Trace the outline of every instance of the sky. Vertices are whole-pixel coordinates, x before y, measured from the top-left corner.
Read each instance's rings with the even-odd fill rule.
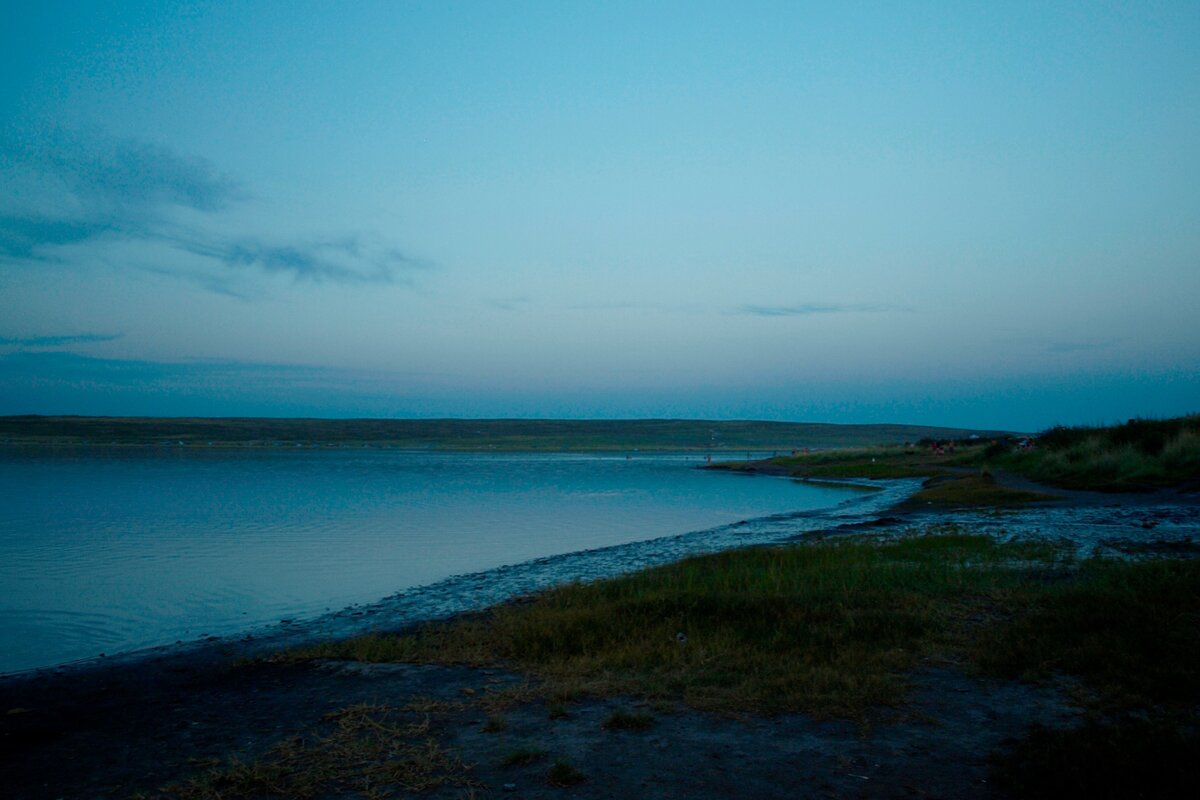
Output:
[[[1020,430],[1200,412],[1200,2],[973,3],[439,2],[0,3],[0,315],[0,413],[200,416],[690,418],[909,423]]]

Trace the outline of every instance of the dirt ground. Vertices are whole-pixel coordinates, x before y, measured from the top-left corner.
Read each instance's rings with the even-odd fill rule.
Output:
[[[121,666],[65,677],[45,676],[4,688],[2,787],[9,798],[125,797],[179,780],[233,754],[250,761],[287,736],[320,729],[328,713],[363,703],[403,708],[415,698],[444,700],[447,708],[427,713],[431,735],[462,758],[475,796],[612,798],[981,797],[998,796],[988,784],[988,753],[1025,733],[1030,723],[1068,724],[1074,713],[1055,689],[1022,684],[979,682],[946,665],[929,665],[915,673],[909,700],[903,707],[875,710],[865,723],[815,720],[804,715],[730,718],[674,707],[650,706],[625,698],[588,699],[566,705],[566,716],[554,719],[542,700],[520,701],[502,711],[503,730],[488,731],[487,713],[474,699],[523,681],[519,676],[487,670],[417,665],[366,665],[342,662],[224,666],[225,654],[214,652],[158,660],[132,669]],[[615,709],[649,715],[654,720],[646,730],[610,730],[603,725]],[[582,772],[583,781],[567,787],[552,786],[546,779],[550,765],[562,757]],[[521,748],[545,753],[523,765],[504,766],[505,756]],[[433,798],[469,796],[464,787],[447,785],[422,794]]]

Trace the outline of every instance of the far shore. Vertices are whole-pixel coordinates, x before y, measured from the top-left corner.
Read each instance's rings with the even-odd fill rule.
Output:
[[[163,447],[365,447],[462,452],[687,452],[704,453],[787,452],[804,447],[825,448],[896,443],[930,437],[943,439],[1008,435],[1004,432],[910,425],[848,425],[762,421],[650,419],[601,420],[444,419],[350,419],[168,418],[39,416],[0,416],[0,443],[14,445],[133,445]]]

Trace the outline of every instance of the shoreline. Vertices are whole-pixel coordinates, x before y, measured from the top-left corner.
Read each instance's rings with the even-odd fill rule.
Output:
[[[288,640],[322,640],[330,631],[301,625],[272,637],[187,643],[69,667],[0,677],[3,778],[18,798],[104,795],[119,785],[122,792],[148,791],[195,773],[199,765],[234,754],[243,759],[258,758],[283,736],[304,729],[337,707],[397,705],[419,698],[457,710],[435,713],[443,740],[480,760],[472,775],[496,789],[517,777],[523,797],[559,797],[562,790],[543,783],[534,769],[498,768],[500,738],[486,734],[489,716],[466,701],[496,691],[520,692],[525,679],[512,671],[428,664],[284,663],[256,661]],[[1079,725],[1079,713],[1058,688],[979,681],[962,675],[954,665],[927,664],[912,675],[912,697],[901,714],[882,708],[867,715],[873,735],[863,740],[856,723],[816,720],[800,714],[730,720],[680,707],[658,711],[657,729],[648,735],[601,736],[603,718],[622,709],[648,708],[635,697],[584,698],[576,703],[568,719],[554,723],[556,747],[572,754],[589,779],[572,791],[579,797],[605,797],[615,785],[636,794],[664,779],[660,797],[792,796],[795,777],[786,765],[797,756],[779,748],[789,741],[807,742],[813,780],[831,794],[857,794],[867,782],[879,797],[908,797],[914,781],[946,796],[1001,796],[987,782],[987,752],[1022,734],[1032,721],[1052,727]],[[806,539],[866,535],[894,536],[918,526],[993,524],[998,531],[1041,516],[1057,529],[1064,515],[1150,541],[1186,531],[1194,549],[1200,536],[1200,497],[1158,492],[1148,495],[1107,495],[1099,506],[1081,494],[1056,505],[1001,512],[912,508],[893,502],[857,519],[826,517],[822,526],[748,547]],[[508,741],[545,728],[546,706],[535,700],[507,712]],[[363,612],[361,626],[392,630],[412,629],[423,622]],[[784,515],[722,526],[730,535],[751,522],[779,532],[802,517]],[[668,751],[681,766],[674,770],[641,763],[645,749]],[[724,784],[714,768],[758,777]],[[456,797],[460,788],[447,784],[421,796]],[[1154,521],[1146,513],[1179,508],[1179,518]],[[664,563],[690,555],[660,552]],[[586,556],[587,551],[527,563]],[[956,770],[945,770],[947,755],[956,761]],[[652,541],[673,541],[709,531]],[[932,728],[921,715],[941,721]],[[491,573],[459,578],[481,580]]]
[[[868,488],[872,494],[848,498],[833,506],[740,520],[709,528],[643,540],[546,556],[474,572],[458,574],[379,598],[310,617],[293,617],[228,634],[160,644],[98,656],[0,673],[0,692],[8,682],[44,675],[66,676],[105,667],[136,668],[140,663],[215,648],[242,659],[325,640],[348,638],[378,629],[399,630],[472,612],[574,580],[585,581],[599,580],[691,556],[744,546],[759,546],[788,538],[777,530],[780,525],[797,524],[820,525],[850,516],[867,517],[884,511],[873,507],[916,490],[910,481],[874,482],[874,486],[850,480],[825,483],[844,488]],[[867,510],[853,510],[868,504]]]

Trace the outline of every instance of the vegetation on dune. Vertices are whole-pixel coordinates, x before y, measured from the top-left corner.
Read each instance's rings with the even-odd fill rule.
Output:
[[[1135,419],[1113,427],[1055,427],[1039,435],[1033,449],[1000,455],[997,463],[1035,479],[1067,487],[1109,490],[1130,490],[1182,484],[1195,488],[1200,484],[1200,413],[1166,420]]]
[[[778,472],[805,479],[838,478],[931,478],[914,502],[945,506],[1003,506],[1054,499],[1050,496],[1006,489],[991,479],[989,468],[1001,468],[1041,482],[1065,488],[1107,491],[1122,491],[1178,486],[1188,489],[1200,488],[1200,414],[1165,420],[1133,420],[1113,427],[1055,427],[1033,438],[1006,437],[927,441],[898,446],[844,448],[777,457],[764,462],[737,462],[715,465],[719,469]],[[979,470],[974,477],[967,470]]]

